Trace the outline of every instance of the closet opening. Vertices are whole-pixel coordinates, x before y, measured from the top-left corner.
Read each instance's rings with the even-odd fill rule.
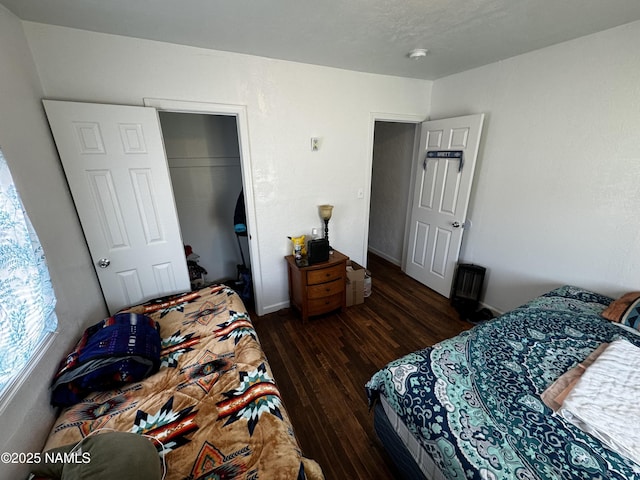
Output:
[[[251,289],[251,278],[243,274],[251,270],[251,257],[247,232],[237,232],[235,225],[238,207],[244,209],[242,166],[238,132],[237,118],[232,115],[218,115],[203,113],[188,113],[168,111],[158,111],[159,115],[181,233],[189,266],[190,279],[193,287],[214,283],[223,283],[248,293],[241,283],[248,281]],[[253,295],[246,297],[242,295],[244,303],[253,303]],[[240,195],[243,201],[240,207]]]

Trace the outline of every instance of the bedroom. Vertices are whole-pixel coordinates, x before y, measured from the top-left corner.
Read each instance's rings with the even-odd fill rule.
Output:
[[[473,222],[460,257],[490,268],[484,302],[504,312],[561,283],[577,284],[613,296],[637,288],[640,228],[635,219],[640,208],[637,185],[640,151],[639,66],[635,49],[640,40],[640,23],[636,22],[433,81],[367,74],[89,32],[21,21],[6,9],[1,9],[0,142],[28,211],[44,245],[58,300],[59,332],[57,342],[40,365],[55,364],[91,319],[106,315],[98,287],[40,102],[42,97],[140,105],[143,98],[164,98],[250,105],[254,185],[261,246],[266,252],[261,271],[283,278],[264,287],[263,304],[277,310],[287,299],[284,266],[280,260],[288,247],[282,238],[314,217],[317,201],[331,201],[342,206],[331,223],[332,238],[341,239],[341,249],[360,262],[366,247],[365,204],[355,197],[352,185],[365,186],[371,111],[437,118],[480,112],[490,114],[469,214]],[[3,449],[36,450],[51,422],[46,385],[54,367],[37,369],[2,413]],[[321,163],[305,158],[310,132],[320,132],[326,140]],[[297,181],[301,162],[305,162],[316,182]]]

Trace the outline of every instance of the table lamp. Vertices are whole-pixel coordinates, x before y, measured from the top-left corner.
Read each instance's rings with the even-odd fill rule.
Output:
[[[333,205],[320,205],[319,210],[320,216],[324,222],[325,228],[325,233],[324,237],[329,245],[328,224],[332,214]],[[330,250],[332,250],[331,248],[330,246]]]

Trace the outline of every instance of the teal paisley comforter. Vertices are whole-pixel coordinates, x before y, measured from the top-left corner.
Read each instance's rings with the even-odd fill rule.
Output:
[[[599,314],[613,299],[582,289],[566,286],[552,291],[502,316],[445,341],[392,362],[373,376],[365,386],[371,403],[382,393],[448,479],[508,480],[557,479],[601,479],[640,480],[640,466],[604,447],[599,441],[553,414],[540,398],[541,393],[562,374],[583,360],[601,343],[624,337],[640,347],[640,337],[603,319]]]

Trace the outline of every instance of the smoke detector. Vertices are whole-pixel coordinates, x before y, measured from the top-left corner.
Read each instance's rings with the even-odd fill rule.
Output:
[[[428,54],[429,50],[421,48],[417,48],[412,50],[408,53],[408,57],[411,59],[415,60],[420,59],[424,57]]]

